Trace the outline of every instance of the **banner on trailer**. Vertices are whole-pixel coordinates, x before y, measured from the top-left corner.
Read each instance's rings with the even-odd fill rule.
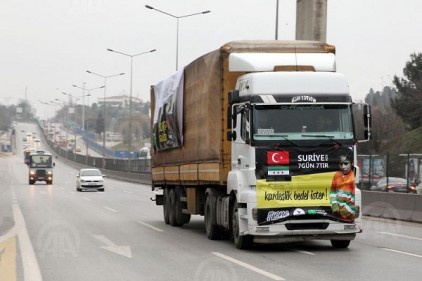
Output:
[[[180,70],[167,79],[154,86],[154,90],[155,106],[153,120],[153,142],[154,148],[158,151],[176,148],[180,147],[183,141],[182,134],[183,126],[182,128],[183,106],[183,80],[184,82],[183,70]]]

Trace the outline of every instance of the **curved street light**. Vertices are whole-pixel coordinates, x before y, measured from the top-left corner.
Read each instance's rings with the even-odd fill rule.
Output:
[[[87,70],[86,72],[103,78],[104,80],[104,88],[103,107],[103,112],[104,118],[103,123],[104,121],[103,132],[103,155],[102,153],[103,159],[103,165],[105,164],[105,160],[104,162],[105,157],[106,145],[105,147],[106,131],[106,83],[108,78],[124,75],[126,73],[121,73],[112,75],[104,76],[106,75],[101,75],[97,73]]]
[[[190,14],[179,16],[174,15],[169,13],[155,8],[149,5],[145,5],[146,8],[149,9],[154,10],[158,12],[162,13],[171,17],[175,18],[177,22],[176,44],[176,72],[178,69],[178,48],[179,42],[178,44],[179,38],[179,19],[193,16],[198,15],[210,13],[212,11],[208,10],[204,11]]]
[[[130,88],[129,109],[129,130],[128,151],[128,159],[130,156],[131,149],[132,133],[132,100],[133,70],[133,59],[134,57],[153,52],[157,51],[154,49],[132,55],[118,51],[110,49],[106,50],[112,52],[119,54],[129,57],[130,57]]]
[[[85,87],[86,83],[83,83],[83,87],[78,86],[76,85],[72,85],[72,86],[83,90],[82,98],[83,102],[82,113],[82,130],[85,131],[85,96],[91,96],[89,92],[93,90],[104,88],[106,86],[95,87],[97,88],[86,89]],[[85,95],[85,91],[87,91],[87,94]]]

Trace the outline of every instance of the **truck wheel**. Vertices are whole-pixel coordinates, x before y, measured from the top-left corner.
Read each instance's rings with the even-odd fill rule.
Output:
[[[35,182],[36,181],[29,180],[29,185],[33,185]]]
[[[348,247],[350,244],[350,240],[331,240],[331,243],[333,248],[342,249],[348,248]]]
[[[220,238],[221,236],[220,226],[214,224],[213,222],[214,212],[215,214],[215,209],[213,205],[212,194],[208,194],[206,198],[205,207],[204,219],[207,237],[211,240],[216,240]]]
[[[191,214],[183,214],[183,224],[185,224],[189,223],[191,218]]]
[[[187,203],[186,201],[184,202],[181,201],[180,204],[181,208],[180,212],[181,211],[182,220],[181,225],[183,225],[189,223],[191,218],[191,214],[189,213],[183,213],[183,209],[187,209]],[[184,188],[182,187],[179,188],[180,192],[180,197],[187,197],[187,195]]]
[[[243,235],[241,236],[239,232],[239,218],[238,211],[237,202],[235,199],[232,206],[232,210],[231,215],[232,213],[231,227],[232,235],[235,246],[239,249],[248,249],[252,247],[253,243],[253,237],[249,235]]]
[[[175,218],[176,226],[182,226],[184,223],[184,219],[183,208],[181,200],[182,190],[180,187],[175,187],[175,209],[174,207],[175,213]]]
[[[168,203],[169,209],[169,224],[172,226],[180,226],[180,221],[177,220],[177,207],[178,209],[177,202],[177,195],[174,187],[169,190],[169,205]]]
[[[167,224],[169,224],[169,190],[168,188],[164,188],[163,193],[163,212],[164,222]]]

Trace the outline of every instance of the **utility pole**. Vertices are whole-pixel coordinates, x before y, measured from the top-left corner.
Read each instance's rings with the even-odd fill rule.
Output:
[[[327,0],[297,0],[296,11],[296,40],[308,40],[326,42],[327,26]]]

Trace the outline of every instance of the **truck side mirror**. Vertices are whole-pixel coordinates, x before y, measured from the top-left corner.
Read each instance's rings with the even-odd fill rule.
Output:
[[[227,113],[227,127],[228,129],[232,129],[232,107],[230,106],[228,106]]]
[[[227,128],[229,129],[233,129],[231,128],[236,127],[236,113],[237,115],[236,109],[234,113],[233,110],[233,104],[238,103],[239,101],[239,91],[237,90],[233,90],[228,93],[228,101],[227,120]],[[232,123],[233,121],[233,125],[232,127]]]
[[[366,142],[370,140],[371,138],[371,109],[369,105],[367,104],[362,103],[358,103],[356,104],[352,104],[352,108],[354,119],[354,123],[356,136],[355,137],[358,142]]]
[[[371,127],[371,110],[369,105],[365,104],[364,107],[364,117],[363,115],[364,121],[364,126],[367,127]]]
[[[234,141],[238,138],[237,137],[236,131],[228,131],[227,134],[227,140],[230,141]]]
[[[365,104],[364,107],[364,125],[366,129],[365,130],[364,135],[366,139],[367,140],[369,141],[372,137],[371,130],[372,122],[371,109],[369,105]]]
[[[228,93],[228,104],[231,105],[232,105],[239,102],[239,91],[237,90],[233,90]]]

